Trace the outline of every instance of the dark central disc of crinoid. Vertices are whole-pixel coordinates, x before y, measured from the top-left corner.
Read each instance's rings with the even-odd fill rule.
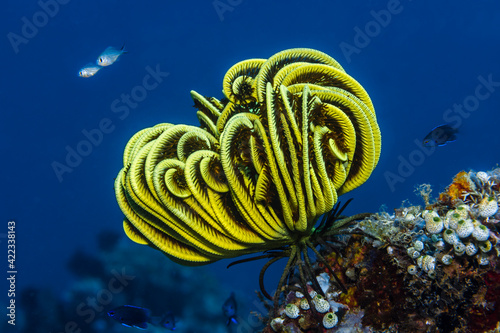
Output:
[[[337,287],[343,292],[348,292],[337,275],[344,272],[335,272],[329,263],[320,252],[322,251],[331,252],[336,250],[330,244],[335,242],[335,236],[345,234],[365,234],[360,230],[356,229],[355,225],[357,220],[363,219],[371,215],[371,213],[364,213],[346,217],[341,215],[346,207],[353,199],[349,199],[342,207],[339,201],[329,213],[324,215],[318,225],[314,228],[309,236],[302,238],[295,243],[275,249],[266,251],[261,255],[232,262],[228,267],[247,262],[266,258],[270,260],[262,267],[259,277],[259,283],[262,294],[267,298],[274,301],[273,312],[276,312],[280,303],[280,295],[285,295],[289,291],[299,291],[304,295],[310,304],[312,304],[312,300],[308,291],[307,282],[311,282],[315,291],[325,297],[326,296],[317,281],[313,266],[313,262],[308,254],[308,250],[312,250],[316,257],[316,261],[321,263],[327,268],[334,279]],[[272,297],[266,290],[264,284],[264,276],[267,269],[274,263],[283,258],[289,258],[279,281],[276,294]]]

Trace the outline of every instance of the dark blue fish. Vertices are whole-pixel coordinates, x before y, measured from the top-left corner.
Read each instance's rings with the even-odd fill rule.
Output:
[[[443,124],[432,129],[430,133],[423,139],[423,145],[427,147],[443,146],[450,142],[456,141],[457,137],[458,129],[453,127],[448,124]]]
[[[237,316],[236,311],[237,313],[237,305],[234,292],[232,292],[230,296],[224,303],[222,307],[222,309],[224,316],[228,318],[227,324],[228,326],[231,322],[235,324],[239,324],[236,318]]]
[[[108,312],[108,316],[114,319],[123,325],[128,327],[132,327],[140,329],[147,329],[148,324],[151,320],[151,313],[149,309],[128,305],[124,305],[116,308]]]
[[[125,326],[130,327],[141,329],[147,329],[149,324],[156,326],[162,327],[169,330],[175,330],[175,324],[176,322],[175,317],[171,311],[167,312],[164,316],[160,317],[152,317],[150,310],[145,308],[128,305],[124,305],[116,308],[108,312],[108,316],[109,316]]]

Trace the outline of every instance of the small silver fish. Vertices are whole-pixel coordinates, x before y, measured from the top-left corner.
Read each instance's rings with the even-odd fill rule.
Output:
[[[121,49],[117,49],[115,48],[110,46],[104,50],[99,57],[96,63],[100,66],[107,66],[111,65],[118,60],[118,59],[123,53],[127,53],[126,52],[123,45]]]
[[[78,76],[86,78],[94,76],[102,67],[100,67],[92,63],[89,63],[81,69],[80,70],[78,74]]]

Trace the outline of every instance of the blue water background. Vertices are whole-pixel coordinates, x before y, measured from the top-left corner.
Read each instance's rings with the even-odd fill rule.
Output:
[[[317,1],[128,1],[68,1],[24,43],[14,45],[11,34],[21,36],[25,17],[29,22],[43,9],[37,1],[8,1],[4,2],[0,17],[0,63],[1,69],[0,92],[1,177],[0,198],[0,260],[6,265],[6,245],[7,221],[16,221],[17,290],[33,285],[62,290],[75,279],[67,270],[66,263],[75,250],[96,251],[96,234],[105,229],[122,233],[122,215],[115,201],[113,181],[122,164],[123,148],[130,137],[139,130],[163,122],[198,125],[189,91],[194,89],[202,95],[222,98],[222,79],[229,67],[244,59],[269,57],[280,50],[297,47],[316,48],[336,58],[348,73],[364,86],[373,101],[382,134],[382,153],[379,163],[367,183],[340,199],[355,198],[346,213],[375,212],[385,203],[390,211],[406,199],[418,204],[423,203],[413,192],[416,184],[431,183],[436,194],[445,187],[459,170],[489,170],[499,162],[500,86],[500,4],[496,1]],[[424,153],[417,143],[434,127],[445,122],[445,115],[454,104],[473,103],[479,89],[482,98],[468,115],[452,118],[461,123],[458,140]],[[258,271],[263,263],[251,263],[226,270],[227,259],[209,267],[229,289],[247,290],[249,301],[258,287]],[[112,128],[71,171],[58,178],[53,162],[64,164],[69,148],[74,149],[86,139],[82,131],[96,129],[104,118],[110,120]],[[148,67],[170,73],[126,114],[113,112],[113,102],[143,83]],[[79,69],[96,58],[108,46],[121,47],[123,43],[128,53],[90,79],[77,77]],[[273,269],[266,282],[270,286],[275,284],[284,262]],[[492,88],[477,88],[488,78],[498,84]],[[380,10],[394,9],[390,17],[380,18]],[[215,5],[225,3],[227,11],[218,12]],[[5,295],[6,285],[0,284],[0,294]],[[356,52],[345,52],[348,47],[355,48]],[[363,40],[358,31],[368,34]]]

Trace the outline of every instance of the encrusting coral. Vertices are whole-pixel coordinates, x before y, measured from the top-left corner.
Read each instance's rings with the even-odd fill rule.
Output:
[[[334,235],[342,246],[331,249],[324,248],[322,254],[332,267],[347,290],[342,292],[332,280],[324,292],[331,309],[327,314],[334,313],[337,319],[333,327],[323,313],[302,308],[297,318],[273,317],[274,322],[282,318],[280,327],[266,327],[263,332],[377,332],[498,332],[500,327],[500,214],[495,207],[490,208],[493,214],[483,214],[484,197],[490,202],[500,199],[500,168],[487,172],[462,172],[453,180],[462,184],[466,183],[470,192],[459,193],[452,201],[448,195],[450,188],[463,188],[452,183],[432,204],[429,196],[424,196],[426,207],[407,205],[397,209],[393,215],[383,211],[365,218],[356,225],[357,230],[365,231],[363,235]],[[319,261],[314,268],[315,277],[324,280],[322,275],[330,271]],[[297,295],[290,293],[284,305],[301,302]],[[437,229],[432,222],[443,223]]]

